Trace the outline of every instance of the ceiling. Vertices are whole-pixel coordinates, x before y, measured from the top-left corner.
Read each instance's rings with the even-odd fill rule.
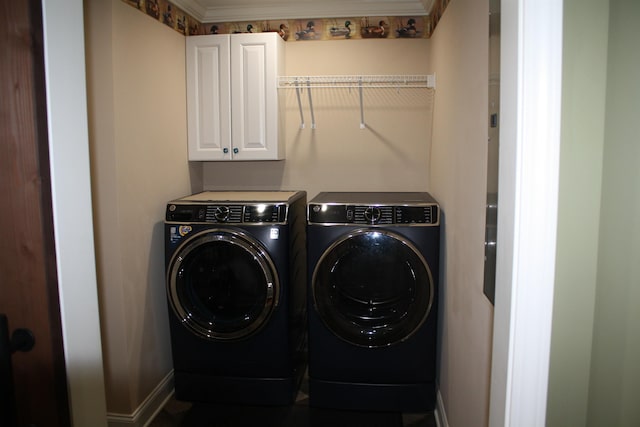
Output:
[[[170,0],[176,5],[202,23],[219,22],[252,21],[286,19],[325,18],[383,16],[421,16],[428,15],[435,0]]]

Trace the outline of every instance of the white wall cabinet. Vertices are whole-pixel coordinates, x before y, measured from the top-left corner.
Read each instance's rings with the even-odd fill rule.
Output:
[[[189,160],[197,161],[254,160],[279,160],[284,158],[284,142],[280,140],[284,117],[279,111],[277,80],[284,70],[284,42],[276,32],[268,33],[190,36],[186,38],[188,139]]]

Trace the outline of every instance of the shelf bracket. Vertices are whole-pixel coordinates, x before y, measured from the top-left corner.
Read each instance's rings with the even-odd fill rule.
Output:
[[[305,127],[305,123],[303,111],[302,107],[300,90],[298,78],[295,79],[295,84],[297,100],[300,114],[300,121],[301,121],[300,125],[300,129],[304,129]]]
[[[365,129],[366,127],[364,119],[364,112],[363,97],[362,76],[361,78],[360,76],[358,88],[359,86],[360,111],[360,129]]]
[[[316,129],[316,125],[314,113],[313,103],[311,85],[310,79],[307,80],[308,93],[310,110],[311,120],[311,129]]]

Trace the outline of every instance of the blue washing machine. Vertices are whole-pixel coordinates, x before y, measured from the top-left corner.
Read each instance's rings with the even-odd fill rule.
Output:
[[[329,192],[319,194],[309,202],[307,216],[309,283],[308,295],[309,349],[309,402],[310,406],[350,410],[422,412],[434,410],[436,396],[437,312],[440,243],[440,207],[429,193],[351,193]]]
[[[166,284],[176,397],[183,401],[258,405],[285,405],[293,402],[306,368],[306,200],[306,193],[301,191],[275,191],[271,192],[203,192],[169,202],[166,209],[165,238]]]

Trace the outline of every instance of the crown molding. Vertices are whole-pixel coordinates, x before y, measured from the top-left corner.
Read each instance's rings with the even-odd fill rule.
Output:
[[[327,0],[311,2],[300,1],[288,3],[283,2],[260,6],[246,4],[230,3],[222,1],[216,6],[206,7],[196,0],[172,0],[173,3],[202,23],[271,20],[286,19],[327,18],[373,16],[427,16],[434,0],[409,0],[405,1],[373,0],[364,1],[348,0]]]

